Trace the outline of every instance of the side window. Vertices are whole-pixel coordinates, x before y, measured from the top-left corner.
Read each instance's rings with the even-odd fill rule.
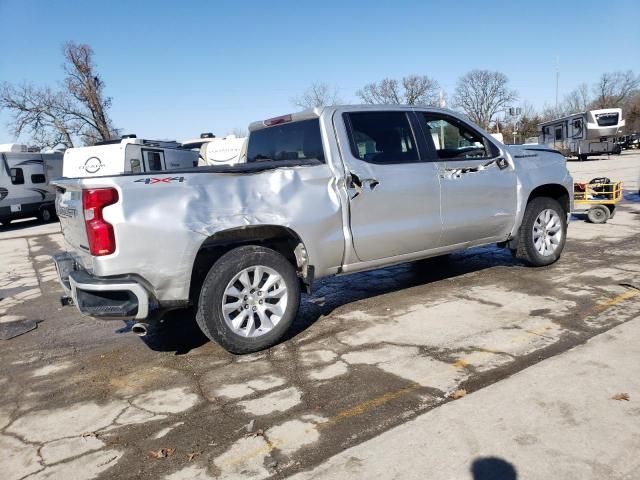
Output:
[[[46,179],[44,174],[32,174],[31,177],[31,183],[35,184],[39,184],[46,183]]]
[[[353,155],[361,160],[372,163],[404,163],[420,161],[415,140],[407,114],[403,112],[358,112],[345,114],[348,118],[351,128],[350,132]]]
[[[23,169],[21,168],[11,168],[10,171],[11,177],[11,181],[13,185],[19,185],[24,184],[24,176]]]
[[[486,158],[494,156],[498,154],[497,150],[479,134],[456,120],[430,113],[424,114],[426,124],[429,130],[427,134],[433,142],[438,158],[451,160],[477,158]]]

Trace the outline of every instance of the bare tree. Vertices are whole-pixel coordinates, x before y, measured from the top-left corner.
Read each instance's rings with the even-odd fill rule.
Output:
[[[79,138],[86,144],[92,144],[98,141],[112,139],[117,133],[107,113],[112,100],[104,95],[104,83],[97,72],[93,59],[93,51],[89,45],[70,43],[64,44],[63,51],[65,62],[63,66],[66,75],[63,89],[57,92],[48,87],[39,87],[26,83],[16,86],[6,83],[0,87],[0,108],[6,109],[12,114],[11,133],[17,137],[25,134],[30,135],[32,143],[42,147],[46,146],[53,147],[60,145],[72,148]]]
[[[109,140],[113,137],[114,129],[106,112],[111,107],[111,98],[104,95],[104,83],[96,69],[93,59],[94,52],[89,45],[69,42],[64,45],[63,50],[65,59],[64,70],[67,75],[64,82],[68,92],[77,102],[69,103],[70,110],[69,114],[77,118],[80,123],[86,125],[82,133],[89,141],[98,140]]]
[[[37,88],[27,82],[16,86],[4,83],[0,89],[0,107],[7,109],[13,114],[13,121],[10,126],[10,133],[16,137],[28,132],[31,136],[31,144],[40,147],[54,147],[60,145],[67,147],[73,147],[73,138],[78,132],[78,125],[64,111],[61,106],[65,101],[61,92],[55,93],[48,88]]]
[[[588,110],[593,101],[590,95],[588,84],[583,83],[565,96],[562,106],[563,113],[568,115],[573,113],[582,112]]]
[[[410,75],[402,78],[400,81],[396,79],[386,78],[376,83],[372,83],[365,85],[362,89],[357,91],[356,94],[365,104],[398,104],[428,106],[436,106],[439,102],[439,95],[440,87],[437,81],[425,75]]]
[[[246,128],[239,127],[235,127],[230,134],[235,136],[238,138],[244,138],[248,136],[248,132]]]
[[[308,87],[302,95],[291,99],[293,105],[303,108],[310,108],[340,104],[342,101],[339,96],[338,89],[324,82],[314,82]]]
[[[629,133],[640,133],[640,91],[633,96],[626,103],[625,107],[624,114],[626,121],[626,126],[625,130]]]
[[[592,107],[599,108],[620,107],[634,95],[640,87],[640,76],[636,76],[633,71],[629,70],[625,72],[604,73],[593,89],[595,97]]]
[[[508,79],[503,73],[485,70],[472,70],[458,80],[453,99],[454,105],[462,109],[470,119],[485,129],[489,128],[497,114],[518,99],[517,92],[508,88]]]

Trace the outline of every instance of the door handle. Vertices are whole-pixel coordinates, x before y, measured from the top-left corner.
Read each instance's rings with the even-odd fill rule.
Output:
[[[438,168],[438,173],[441,178],[445,178],[456,179],[461,178],[464,174],[480,172],[489,168],[494,164],[501,170],[503,170],[509,167],[509,163],[506,158],[502,157],[498,158],[483,164],[471,167],[447,168]]]
[[[358,175],[353,172],[349,172],[347,179],[347,188],[355,190],[355,194],[350,198],[353,199],[361,193],[365,187],[369,187],[370,190],[374,190],[380,182],[373,178],[367,178],[361,179]]]

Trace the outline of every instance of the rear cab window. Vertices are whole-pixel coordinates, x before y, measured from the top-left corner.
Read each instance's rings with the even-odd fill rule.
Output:
[[[305,161],[314,160],[324,163],[325,159],[321,136],[319,119],[309,119],[262,128],[251,132],[249,137],[247,149],[247,163],[257,162],[297,160]]]

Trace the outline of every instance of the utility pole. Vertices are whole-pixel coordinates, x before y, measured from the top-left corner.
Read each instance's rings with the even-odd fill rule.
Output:
[[[440,138],[439,142],[440,142],[439,148],[444,150],[444,124],[441,120],[440,125]],[[439,99],[438,103],[440,108],[444,108],[446,107],[446,103],[443,90],[441,89],[440,88],[439,95]]]
[[[522,108],[520,107],[509,107],[508,112],[509,116],[512,118],[513,122],[513,144],[516,144],[516,138],[519,118],[522,113]]]
[[[557,112],[558,106],[558,101],[559,81],[559,56],[557,56],[556,59],[556,78],[555,99],[555,106]]]

